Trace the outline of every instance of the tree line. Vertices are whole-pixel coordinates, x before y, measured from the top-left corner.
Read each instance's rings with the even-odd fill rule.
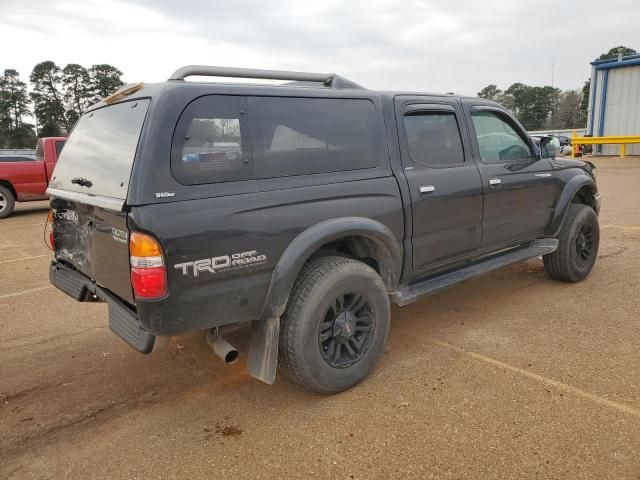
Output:
[[[514,114],[527,130],[547,130],[585,128],[587,120],[590,85],[590,79],[588,79],[581,89],[562,91],[551,86],[532,86],[521,83],[514,83],[505,90],[501,90],[497,85],[492,84],[485,87],[477,93],[478,97],[498,102],[507,108]],[[637,54],[637,51],[631,48],[622,46],[613,48],[599,56],[598,60],[617,58],[619,50],[625,56]]]
[[[33,148],[38,137],[67,135],[84,110],[91,105],[108,96],[123,85],[122,72],[110,64],[96,64],[87,68],[77,64],[69,64],[62,68],[51,61],[43,61],[34,67],[29,77],[30,91],[15,69],[6,69],[0,77],[0,148]],[[532,86],[516,82],[503,91],[495,84],[488,85],[477,93],[479,97],[495,101],[512,111],[524,126],[529,130],[582,128],[586,125],[589,96],[590,80],[586,80],[582,89],[562,91],[551,86]],[[599,60],[617,57],[620,50],[624,56],[637,54],[636,50],[626,47],[615,47],[600,56]]]
[[[560,129],[583,128],[586,124],[589,93],[589,81],[587,81],[581,90],[568,90],[564,91],[550,86],[532,86],[521,83],[515,83],[503,91],[494,84],[485,87],[477,93],[479,97],[498,102],[507,108],[514,114],[527,130]]]
[[[112,93],[123,85],[122,72],[112,65],[106,64],[95,64],[88,68],[78,64],[69,64],[62,68],[50,60],[36,64],[29,77],[31,91],[15,69],[6,69],[0,77],[0,148],[34,148],[38,137],[67,135],[84,110],[93,104]]]

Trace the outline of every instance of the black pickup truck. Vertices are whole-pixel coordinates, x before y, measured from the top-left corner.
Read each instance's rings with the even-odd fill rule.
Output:
[[[287,376],[313,392],[336,393],[357,384],[370,373],[381,355],[390,325],[390,301],[402,305],[465,280],[518,261],[541,256],[550,278],[574,283],[587,277],[596,260],[599,242],[598,216],[600,201],[592,163],[544,157],[516,119],[499,104],[475,98],[408,92],[370,91],[338,75],[196,66],[178,69],[166,83],[129,85],[88,110],[80,119],[67,142],[50,183],[51,208],[48,239],[56,253],[50,267],[51,283],[78,301],[107,301],[111,329],[140,353],[151,352],[155,338],[203,330],[217,353],[230,362],[238,352],[221,337],[242,323],[251,335],[247,358],[251,375],[273,384],[277,364]],[[186,82],[191,75],[286,80],[282,85]]]

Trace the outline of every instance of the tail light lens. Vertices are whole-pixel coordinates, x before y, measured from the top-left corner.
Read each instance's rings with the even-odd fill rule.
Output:
[[[45,242],[51,250],[55,251],[55,239],[53,227],[53,211],[49,209],[45,231]]]
[[[144,300],[151,300],[163,297],[167,294],[167,288],[166,269],[161,247],[159,243],[156,239],[149,235],[137,232],[131,232],[129,243],[131,272],[131,281],[135,297]]]

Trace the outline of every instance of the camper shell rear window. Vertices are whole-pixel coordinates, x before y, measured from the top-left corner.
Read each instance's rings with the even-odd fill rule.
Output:
[[[123,102],[88,112],[81,117],[61,151],[50,185],[51,189],[79,194],[85,194],[90,197],[105,197],[124,201],[127,196],[130,177],[139,139],[150,100],[142,99]]]

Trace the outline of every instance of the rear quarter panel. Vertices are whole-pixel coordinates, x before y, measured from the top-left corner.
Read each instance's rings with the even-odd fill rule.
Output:
[[[152,302],[137,302],[138,312],[144,327],[154,334],[174,334],[203,329],[234,322],[255,319],[259,314],[268,291],[273,271],[287,246],[304,230],[323,221],[341,217],[358,216],[374,219],[385,225],[401,243],[404,226],[401,201],[396,180],[391,175],[377,178],[187,201],[166,203],[132,208],[129,229],[152,232],[162,243],[167,264],[169,295],[163,300]],[[186,262],[253,251],[259,256],[264,255],[265,259],[249,265],[220,270],[215,273],[204,271],[195,276],[192,268],[175,267]]]

